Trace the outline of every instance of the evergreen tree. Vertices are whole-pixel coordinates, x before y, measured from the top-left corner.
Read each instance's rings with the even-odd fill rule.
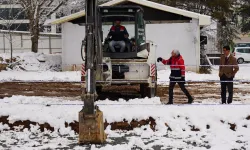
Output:
[[[240,4],[239,14],[241,18],[241,22],[240,24],[241,28],[241,32],[244,33],[249,33],[250,31],[250,0],[242,0]]]

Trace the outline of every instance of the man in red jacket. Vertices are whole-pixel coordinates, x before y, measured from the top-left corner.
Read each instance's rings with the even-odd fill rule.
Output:
[[[178,84],[183,92],[184,92],[188,99],[188,103],[190,104],[193,102],[193,98],[192,97],[185,87],[185,68],[184,61],[178,50],[173,50],[171,54],[172,55],[168,60],[162,59],[160,56],[157,60],[157,62],[161,62],[165,65],[170,65],[171,71],[170,77],[169,92],[169,102],[166,104],[173,104],[173,90],[176,83],[178,83]]]

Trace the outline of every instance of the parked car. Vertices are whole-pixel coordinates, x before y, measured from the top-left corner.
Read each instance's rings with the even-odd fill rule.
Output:
[[[241,64],[245,62],[250,62],[250,47],[237,47],[235,48],[233,53],[235,57],[237,60],[238,64]]]
[[[243,43],[237,43],[236,42],[235,47],[250,47],[250,42],[247,42]]]

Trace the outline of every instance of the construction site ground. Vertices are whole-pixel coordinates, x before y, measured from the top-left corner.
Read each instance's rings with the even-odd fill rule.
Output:
[[[81,95],[81,83],[73,82],[33,82],[15,81],[13,82],[4,82],[0,83],[0,98],[9,97],[14,95],[33,96],[60,97],[77,97]],[[203,100],[214,100],[219,102],[220,98],[220,83],[195,83],[189,82],[186,86],[188,90],[194,98],[194,101],[197,102],[202,103]],[[127,100],[135,98],[141,98],[139,86],[137,85],[124,85],[122,86],[108,86],[103,88],[101,93],[98,99],[102,100],[106,99],[113,100],[117,100],[121,98]],[[240,101],[244,102],[250,92],[250,83],[234,83],[234,101]],[[160,97],[161,101],[165,104],[168,100],[168,85],[157,85],[157,97]],[[177,84],[174,90],[174,102],[178,104],[185,103],[187,102],[187,99],[183,93],[180,89]]]
[[[108,136],[107,142],[103,145],[90,145],[78,146],[78,139],[79,125],[77,115],[83,104],[80,100],[81,90],[81,83],[77,82],[35,82],[14,81],[0,83],[0,110],[0,149],[12,149],[16,148],[25,149],[84,149],[88,150],[101,149],[106,150],[115,149],[119,150],[136,149],[152,149],[156,150],[169,149],[218,149],[225,148],[246,149],[250,148],[248,131],[250,127],[249,95],[250,91],[250,84],[246,83],[234,83],[234,103],[231,105],[220,105],[220,83],[197,83],[193,82],[186,85],[188,89],[194,98],[195,105],[181,105],[188,101],[177,84],[174,90],[174,102],[179,105],[167,106],[160,103],[167,103],[168,99],[168,85],[158,85],[157,90],[157,96],[161,98],[143,99],[134,99],[140,98],[139,85],[113,86],[105,87],[99,97],[100,100],[96,102],[104,114],[104,120],[105,132]],[[219,145],[223,139],[225,143]],[[129,101],[121,101],[122,98]]]
[[[194,104],[190,105],[182,105],[188,101],[187,99],[177,84],[174,90],[174,103],[178,105],[162,105],[168,102],[168,89],[169,75],[171,70],[167,67],[163,70],[157,71],[158,80],[157,97],[153,98],[141,98],[139,86],[137,85],[115,86],[105,87],[95,103],[104,114],[104,120],[105,132],[108,136],[106,143],[102,145],[95,145],[91,144],[83,146],[78,145],[78,134],[79,130],[78,117],[78,113],[82,109],[83,103],[80,97],[81,94],[80,71],[58,72],[58,67],[61,65],[60,56],[47,57],[50,61],[45,62],[40,62],[36,59],[42,54],[33,54],[30,53],[21,55],[20,60],[24,60],[12,70],[4,71],[0,72],[0,149],[78,149],[95,150],[99,149],[104,150],[129,150],[133,149],[137,150],[144,149],[156,150],[177,149],[195,149],[199,150],[204,149],[235,149],[239,150],[250,149],[250,137],[249,133],[250,125],[250,84],[249,75],[250,73],[249,64],[240,64],[240,69],[235,78],[234,89],[234,102],[230,105],[220,105],[220,85],[218,75],[218,66],[213,66],[211,74],[200,74],[188,71],[186,73],[186,79],[190,81],[185,85],[194,98]]]

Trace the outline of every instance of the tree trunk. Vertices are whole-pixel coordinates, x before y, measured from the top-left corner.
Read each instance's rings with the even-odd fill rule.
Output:
[[[39,7],[37,7],[33,10],[28,12],[29,19],[30,23],[29,24],[29,28],[31,36],[31,43],[32,41],[31,50],[32,52],[36,53],[38,52],[38,48],[39,32],[40,27],[39,24],[39,17],[40,17],[38,12],[40,11]],[[33,14],[35,13],[36,15]]]
[[[12,33],[9,32],[10,36],[10,41],[9,39],[10,45],[11,57],[10,61],[12,64],[13,58],[13,51],[12,38]]]
[[[39,33],[38,35],[37,32],[33,33],[32,34],[31,40],[32,44],[31,49],[32,47],[31,51],[32,49],[32,52],[37,53],[38,51],[38,45]]]
[[[217,45],[218,51],[222,54],[223,54],[223,50],[222,52],[223,49],[222,50],[223,47],[223,38],[225,37],[222,37],[222,30],[223,30],[221,25],[218,21],[217,24],[217,42],[218,40]]]

